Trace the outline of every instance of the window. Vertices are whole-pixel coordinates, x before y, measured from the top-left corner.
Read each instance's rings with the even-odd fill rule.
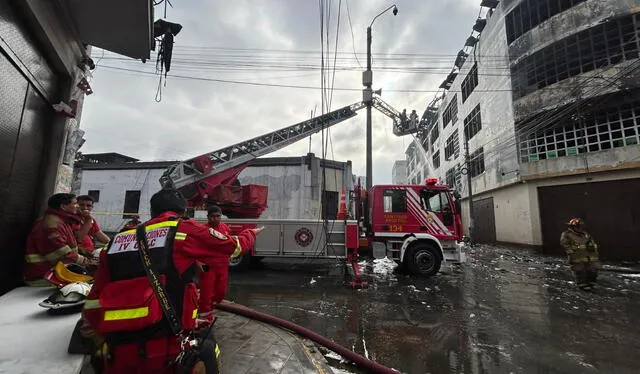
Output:
[[[427,210],[435,212],[450,212],[451,210],[449,202],[448,194],[443,191],[430,190],[424,189],[422,192],[423,199],[427,202]]]
[[[89,196],[94,200],[94,204],[95,203],[99,202],[100,192],[99,190],[89,190],[87,194]]]
[[[406,191],[397,189],[389,189],[383,191],[383,197],[384,213],[406,213]],[[417,184],[414,177],[413,184]]]
[[[453,167],[448,170],[447,171],[445,176],[446,182],[447,185],[452,188],[455,188],[457,184],[458,175],[459,173],[456,167]]]
[[[439,150],[435,152],[432,157],[432,161],[434,170],[438,169],[440,166],[440,154]]]
[[[520,4],[513,9],[505,18],[507,38],[509,45],[515,40],[525,33],[553,16],[585,1],[586,0],[523,0]]]
[[[514,100],[523,97],[537,90],[568,78],[594,70],[638,58],[640,47],[640,12],[636,14],[612,20],[572,35],[548,46],[524,58],[511,69]]]
[[[125,219],[129,219],[134,217],[132,216],[139,213],[139,207],[140,201],[141,191],[126,191],[125,196],[124,206],[123,213],[124,211],[123,218]]]
[[[459,156],[459,149],[458,130],[456,129],[450,136],[447,140],[445,146],[445,159],[448,160],[453,156],[456,158]]]
[[[471,177],[475,177],[481,174],[485,171],[483,146],[475,151],[470,155],[470,171]]]
[[[604,150],[632,145],[640,144],[640,100],[624,103],[620,100],[620,104],[613,105],[584,113],[582,121],[575,121],[570,114],[558,120],[558,125],[551,128],[537,131],[533,133],[519,136],[519,146],[520,158],[522,162],[529,162]]]
[[[435,126],[432,128],[430,136],[430,143],[433,147],[434,142],[438,139],[439,135],[439,124],[440,123],[436,122]]]
[[[323,195],[322,210],[323,211],[322,218],[325,219],[336,219],[338,211],[338,207],[339,193],[336,191],[327,191],[325,190]]]
[[[473,91],[478,84],[478,78],[477,61],[471,69],[463,81],[461,85],[462,97],[463,104],[469,96]]]
[[[479,132],[482,127],[481,120],[480,105],[478,104],[469,114],[464,121],[464,131],[466,140],[470,140],[473,136]]]
[[[447,106],[443,113],[443,128],[445,128],[450,122],[454,125],[457,120],[457,115],[458,111],[457,102],[457,94],[454,95],[454,96]]]

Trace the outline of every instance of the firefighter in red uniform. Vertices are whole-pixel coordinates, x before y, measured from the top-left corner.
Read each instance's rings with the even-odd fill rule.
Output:
[[[51,284],[42,277],[60,261],[66,264],[77,264],[84,267],[96,264],[95,259],[78,253],[78,242],[74,232],[82,223],[82,217],[78,215],[78,205],[75,195],[66,193],[59,193],[51,196],[48,200],[48,208],[45,212],[43,218],[37,221],[27,239],[25,258],[26,263],[24,277],[27,284],[31,286],[47,286]]]
[[[107,250],[102,251],[93,286],[85,302],[83,313],[85,324],[82,329],[85,336],[91,337],[97,347],[93,363],[100,362],[102,366],[95,368],[105,373],[174,373],[177,369],[176,361],[184,347],[170,328],[171,324],[164,315],[157,297],[146,273],[138,247],[135,230],[118,233],[114,236]],[[152,219],[144,223],[148,247],[153,267],[163,281],[167,297],[183,330],[188,333],[194,331],[197,313],[198,298],[194,278],[196,261],[211,265],[233,254],[239,255],[252,246],[260,229],[243,230],[238,236],[229,236],[189,219],[181,219],[185,212],[186,201],[178,191],[165,189],[155,194],[150,201]],[[217,372],[216,357],[220,354],[217,345],[201,338],[201,346],[205,348],[199,354],[198,370],[207,369],[206,373]],[[187,373],[200,372],[187,367]]]
[[[215,264],[207,266],[201,266],[202,271],[199,275],[200,298],[199,301],[199,318],[204,319],[211,323],[213,316],[214,303],[218,303],[222,301],[225,296],[228,287],[229,261],[229,257],[221,258]],[[222,211],[219,207],[214,205],[208,208],[208,226],[220,232],[225,235],[229,234],[230,229],[226,224],[221,222]]]

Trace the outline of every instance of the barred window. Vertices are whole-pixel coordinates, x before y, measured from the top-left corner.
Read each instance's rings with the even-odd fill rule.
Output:
[[[482,174],[485,170],[483,147],[479,148],[470,155],[470,159],[469,163],[470,165],[470,171],[471,177],[475,177]]]
[[[450,187],[454,187],[455,185],[455,180],[457,172],[455,167],[448,169],[445,176],[446,182],[446,184]]]
[[[469,114],[464,121],[464,132],[466,140],[470,140],[476,134],[481,130],[482,126],[481,121],[480,104],[478,104]]]
[[[439,150],[435,152],[432,157],[432,161],[434,170],[438,169],[440,166],[440,154]]]
[[[447,106],[443,113],[443,128],[445,128],[450,122],[454,125],[457,120],[457,115],[458,111],[457,102],[457,94],[455,94],[450,102]]]
[[[520,4],[513,9],[505,18],[506,32],[509,45],[515,40],[525,33],[553,16],[585,1],[586,0],[523,0]]]
[[[537,132],[520,138],[520,158],[522,162],[531,162],[541,160],[604,150],[631,145],[640,144],[640,100],[620,105],[612,106],[583,114],[583,119],[567,118],[558,121],[559,125],[552,128]]]
[[[456,129],[449,137],[446,141],[445,148],[445,159],[448,160],[453,156],[456,158],[459,156],[459,147],[458,130]]]
[[[473,91],[478,84],[478,78],[477,61],[471,69],[463,81],[461,85],[462,97],[463,104],[469,96]]]
[[[523,59],[511,68],[514,100],[520,98],[545,87],[568,78],[600,68],[638,58],[640,49],[640,13],[615,19],[575,34],[554,43]]]

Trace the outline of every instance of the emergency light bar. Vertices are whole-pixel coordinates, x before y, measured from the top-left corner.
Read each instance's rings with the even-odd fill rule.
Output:
[[[427,178],[425,182],[426,185],[433,185],[437,184],[438,180],[438,178]]]

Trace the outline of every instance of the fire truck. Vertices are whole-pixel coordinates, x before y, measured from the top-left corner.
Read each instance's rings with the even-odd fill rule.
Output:
[[[227,222],[233,234],[247,227],[265,226],[265,230],[258,237],[254,248],[245,256],[230,261],[231,269],[244,269],[254,260],[270,257],[283,257],[313,259],[341,259],[354,270],[354,284],[360,283],[360,271],[357,265],[359,253],[364,250],[373,252],[374,257],[391,257],[412,274],[426,276],[437,274],[443,261],[464,262],[464,254],[456,244],[462,239],[462,226],[460,218],[460,206],[449,187],[439,184],[433,179],[428,179],[424,185],[376,185],[366,192],[359,183],[348,194],[353,207],[349,213],[333,220],[286,220],[260,219],[260,215],[267,207],[267,186],[239,184],[238,175],[256,158],[278,150],[357,115],[357,111],[365,107],[367,102],[359,102],[281,129],[217,150],[171,165],[160,178],[161,186],[179,189],[193,210],[205,210],[208,204],[219,205],[228,218]],[[409,121],[404,113],[400,113],[376,96],[371,99],[372,106],[393,120],[393,133],[400,136],[417,132],[421,124],[416,119]]]

